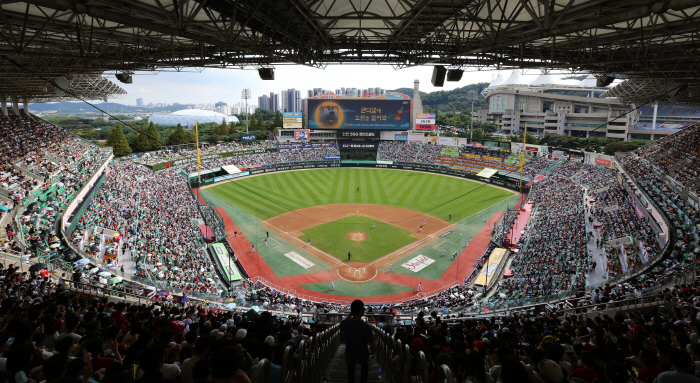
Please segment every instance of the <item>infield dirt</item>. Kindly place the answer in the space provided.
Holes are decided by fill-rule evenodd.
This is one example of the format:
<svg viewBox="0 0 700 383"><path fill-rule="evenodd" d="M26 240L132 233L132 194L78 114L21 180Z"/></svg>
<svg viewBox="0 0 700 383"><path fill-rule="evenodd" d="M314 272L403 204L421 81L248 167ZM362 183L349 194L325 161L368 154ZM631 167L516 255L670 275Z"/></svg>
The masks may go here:
<svg viewBox="0 0 700 383"><path fill-rule="evenodd" d="M407 209L382 205L366 204L335 204L310 207L297 210L274 217L262 223L277 232L291 243L336 268L341 277L350 281L360 281L371 280L376 274L376 270L399 259L417 247L426 245L436 239L439 235L454 226L448 222L427 214ZM418 240L410 244L370 263L364 263L356 262L346 263L313 247L313 243L309 247L298 238L305 229L336 220L351 215L363 215L413 232L412 236Z"/></svg>

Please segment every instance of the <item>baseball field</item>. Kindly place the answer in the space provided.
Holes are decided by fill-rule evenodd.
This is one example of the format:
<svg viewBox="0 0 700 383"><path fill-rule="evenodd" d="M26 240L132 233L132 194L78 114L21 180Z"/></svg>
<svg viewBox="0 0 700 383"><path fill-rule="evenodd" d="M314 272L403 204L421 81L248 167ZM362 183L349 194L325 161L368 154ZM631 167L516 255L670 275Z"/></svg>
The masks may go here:
<svg viewBox="0 0 700 383"><path fill-rule="evenodd" d="M508 190L460 178L427 173L386 169L346 168L330 168L280 172L242 178L204 188L199 191L200 199L214 206L224 219L228 238L238 258L251 276L258 276L271 284L330 301L355 297L372 298L376 301L397 300L415 293L419 282L425 291L459 281L474 269L473 259L483 254L490 240L490 225L494 225L506 209L516 205L519 195Z"/></svg>

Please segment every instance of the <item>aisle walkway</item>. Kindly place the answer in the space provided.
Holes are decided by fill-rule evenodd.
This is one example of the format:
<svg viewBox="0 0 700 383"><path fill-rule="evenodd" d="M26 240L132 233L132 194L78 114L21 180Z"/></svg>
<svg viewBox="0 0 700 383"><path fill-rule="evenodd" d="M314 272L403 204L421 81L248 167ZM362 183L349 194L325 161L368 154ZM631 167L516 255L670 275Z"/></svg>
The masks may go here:
<svg viewBox="0 0 700 383"><path fill-rule="evenodd" d="M584 195L585 205L585 212L586 232L589 233L593 232L593 236L589 236L587 246L589 255L590 253L591 262L597 262L596 268L587 274L586 281L587 285L592 286L596 286L607 281L607 259L605 255L604 248L597 248L597 242L601 237L598 230L594 229L594 225L589 219L590 216L589 209L592 206L588 200L588 195L587 191Z"/></svg>
<svg viewBox="0 0 700 383"><path fill-rule="evenodd" d="M345 358L345 344L341 344L336 352L333 360L331 361L329 370L326 372L327 382L330 383L344 383L348 382L347 377L347 368ZM369 362L369 366L368 383L379 383L383 381L379 377L379 366L377 363L375 358L370 357ZM357 383L360 379L360 365L356 365L355 380Z"/></svg>
<svg viewBox="0 0 700 383"><path fill-rule="evenodd" d="M530 203L528 203L519 211L513 223L504 240L504 244L509 245L511 252L515 247L515 246L519 241L526 227L531 215L533 205Z"/></svg>

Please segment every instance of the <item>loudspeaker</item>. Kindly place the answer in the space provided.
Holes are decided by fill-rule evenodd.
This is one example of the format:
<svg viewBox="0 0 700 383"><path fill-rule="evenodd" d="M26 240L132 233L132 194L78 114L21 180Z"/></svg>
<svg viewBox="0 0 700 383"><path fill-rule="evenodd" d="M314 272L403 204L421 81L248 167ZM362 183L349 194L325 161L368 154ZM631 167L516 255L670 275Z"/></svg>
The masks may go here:
<svg viewBox="0 0 700 383"><path fill-rule="evenodd" d="M128 73L118 73L114 76L121 82L126 84L130 84L133 82L132 79L132 75Z"/></svg>
<svg viewBox="0 0 700 383"><path fill-rule="evenodd" d="M444 84L446 74L447 70L444 66L434 66L434 68L431 81L434 86L437 87L442 87Z"/></svg>
<svg viewBox="0 0 700 383"><path fill-rule="evenodd" d="M274 80L274 68L259 68L258 70L260 78L263 80Z"/></svg>
<svg viewBox="0 0 700 383"><path fill-rule="evenodd" d="M606 76L597 77L596 86L597 87L604 87L609 85L613 82L615 78L614 76L608 76L610 75Z"/></svg>
<svg viewBox="0 0 700 383"><path fill-rule="evenodd" d="M447 71L447 76L446 80L449 81L460 81L462 77L464 71L460 69L451 69Z"/></svg>

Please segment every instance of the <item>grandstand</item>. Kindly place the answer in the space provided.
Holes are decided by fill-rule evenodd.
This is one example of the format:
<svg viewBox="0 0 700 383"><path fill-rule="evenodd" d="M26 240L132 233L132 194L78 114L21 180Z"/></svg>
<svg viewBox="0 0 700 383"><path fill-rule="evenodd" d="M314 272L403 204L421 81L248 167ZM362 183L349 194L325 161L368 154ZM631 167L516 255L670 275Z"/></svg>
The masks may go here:
<svg viewBox="0 0 700 383"><path fill-rule="evenodd" d="M359 339L336 324L349 316L346 304L303 296L247 273L225 238L214 249L204 242L209 232L217 239L235 228L193 194L190 174L206 172L203 183L274 170L340 165L332 132L311 133L325 144L288 146L275 142L212 145L204 150L204 171L196 168L193 150L150 152L136 160L113 161L112 153L28 114L29 101L105 100L127 94L103 74L130 84L136 71L254 67L265 78L274 77L274 66L291 63L322 68L330 64L384 64L399 68L437 64L435 79L449 65L450 79L469 68L546 69L532 81L524 81L518 72L492 82L486 92L489 108L479 112L479 119L496 123L509 133L521 132L526 122L533 133L634 140L659 140L618 159L587 152L582 163L529 154L523 172L530 194L502 214L470 276L457 276L444 288L414 294L416 299L368 306L364 315L377 344L364 367L377 381L426 383L698 382L700 373L698 252L700 133L695 106L700 102L697 63L699 2L695 0L641 1L466 2L458 7L446 2L195 1L191 2L29 0L4 2L0 90L0 220L3 224L0 316L3 320L0 382L294 382L347 382L342 338ZM464 176L485 184L514 187L520 152L503 153L410 142L382 142L375 166ZM594 73L581 81L553 77L551 70ZM498 170L491 180L472 174L486 168ZM640 107L638 116L625 114L649 101L662 104ZM624 77L628 80L608 90L604 85ZM230 276L234 267L241 277L234 284ZM503 248L495 268L492 254Z"/></svg>
<svg viewBox="0 0 700 383"><path fill-rule="evenodd" d="M110 334L114 325L135 332L155 314L140 303L157 304L172 324L176 343L199 341L178 332L181 321L217 338L228 336L248 349L266 342L268 333L281 342L259 355L262 371L267 363L290 366L286 375L315 382L324 372L336 381L335 369L338 328L333 326L347 311L346 305L303 298L247 273L233 255L235 266L241 271L243 284L231 295L223 264L207 253L201 225L209 226L215 238L222 238L224 229L215 210L200 206L182 174L194 172L191 151L153 153L133 161L118 161L103 172L112 155L32 116L22 114L2 120L2 135L20 137L27 132L42 138L41 151L5 140L2 186L3 202L16 224L5 229L3 246L6 276L43 263L34 270L51 269L51 274L29 274L22 281L25 297L41 297L47 307L58 304L60 296L86 294L108 303L113 316L102 316L92 308L86 308L81 326L89 329L97 319ZM462 362L453 357L442 370L420 363L413 372L392 367L390 360L409 361L391 350L399 339L413 352L429 351L420 344L431 343L429 361L446 354L440 344L455 350L479 345L474 337L458 336L442 341L434 319L420 313L435 311L452 331L474 327L477 317L497 313L499 317L478 332L500 351L511 330L524 331L527 322L501 313L517 311L534 317L543 312L553 319L535 332L542 339L548 332L585 326L603 334L618 332L618 323L574 317L570 313L625 313L636 305L647 306L650 314L635 314L624 327L633 326L637 338L655 326L646 324L646 315L663 313L662 305L693 304L700 216L697 195L698 140L700 125L696 124L630 154L610 167L527 156L523 176L534 181L526 203L510 211L498 222L487 254L498 246L507 245L506 261L484 294L469 277L447 288L401 304L368 306L366 316L375 327L379 348L371 367L375 373L380 366L393 381L404 381L413 374L439 376L459 370ZM473 173L488 167L509 174L516 170L516 154L470 146L460 148L426 144L383 141L378 150L378 160L451 168ZM244 168L313 163L338 154L335 143L296 144L260 142L251 145L229 144L211 145L201 152L207 169L231 165ZM163 371L176 378L186 372L169 367L175 362L186 364L186 355L167 355ZM152 374L143 350L123 354L127 364L139 361L144 374ZM321 341L328 351L322 361L312 358L305 350ZM264 333L250 320L260 315L250 307L262 307L263 317L272 327ZM73 329L74 318L69 314L66 328L49 330L58 336ZM50 309L39 321L56 321ZM608 352L609 345L593 347L592 352ZM498 370L487 364L487 373L495 379ZM49 366L57 357L47 354L43 366ZM412 326L425 329L425 335L413 334ZM204 313L217 322L203 325ZM589 358L583 349L570 357ZM563 337L562 342L576 348L576 342ZM19 327L11 333L23 340ZM62 350L57 342L46 350ZM34 288L31 281L40 281L41 289ZM78 348L98 346L89 341ZM153 172L164 162L172 165ZM236 326L220 327L229 320ZM81 301L69 300L77 309Z"/></svg>

